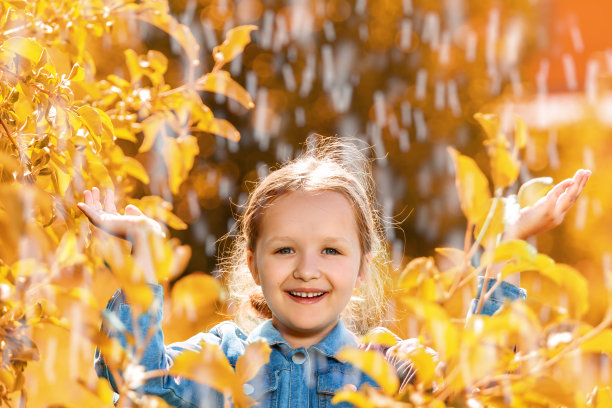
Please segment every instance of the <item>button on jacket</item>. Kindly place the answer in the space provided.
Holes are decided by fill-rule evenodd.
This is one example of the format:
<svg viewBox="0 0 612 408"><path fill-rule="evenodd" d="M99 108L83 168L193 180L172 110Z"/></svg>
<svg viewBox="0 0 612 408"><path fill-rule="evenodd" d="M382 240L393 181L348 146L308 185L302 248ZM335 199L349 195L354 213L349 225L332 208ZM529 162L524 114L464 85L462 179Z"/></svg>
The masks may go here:
<svg viewBox="0 0 612 408"><path fill-rule="evenodd" d="M148 344L141 361L146 371L170 368L176 357L185 351L200 351L202 342L218 345L234 368L239 357L244 354L245 345L260 339L265 340L271 347L270 361L258 373L255 378L244 385L244 391L258 402L258 407L324 408L332 407L331 400L336 392L347 384L351 384L358 388L364 384L377 385L372 379L351 365L338 360L333 356L345 346L359 347L357 339L341 322L320 342L308 348L292 348L273 325L271 320L267 320L247 335L231 321L220 323L207 333L199 333L187 340L165 346L161 327L163 294L163 287L153 284L155 299L150 311L138 317L138 332L142 342L151 327L154 332ZM170 405L180 407L223 407L223 396L215 390L189 380L174 376L164 376L149 380L139 390L144 393L160 396ZM103 330L110 336L118 338L122 345L126 346L125 332L134 333L131 309L122 292L118 290L108 303L105 313L113 323L113 328L103 326ZM484 311L491 314L501 305L500 300L505 299L513 300L526 294L512 285L503 282L495 298L485 304ZM116 392L117 388L100 352L96 349L95 366L98 376L107 378ZM348 408L351 404L343 403L332 406L336 408Z"/></svg>

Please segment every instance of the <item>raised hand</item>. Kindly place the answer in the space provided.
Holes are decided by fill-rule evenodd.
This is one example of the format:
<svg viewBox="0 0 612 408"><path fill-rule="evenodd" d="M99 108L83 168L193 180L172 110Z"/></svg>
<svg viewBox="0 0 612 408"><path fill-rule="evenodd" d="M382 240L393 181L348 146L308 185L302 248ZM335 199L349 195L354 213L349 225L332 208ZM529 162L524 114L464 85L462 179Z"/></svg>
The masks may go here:
<svg viewBox="0 0 612 408"><path fill-rule="evenodd" d="M102 203L100 190L95 187L90 190L84 190L84 203L78 203L77 206L88 218L93 225L115 236L131 241L135 241L149 233L165 237L164 231L162 227L159 223L143 214L142 211L133 205L126 206L123 216L117 210L114 201L114 194L113 190L108 190Z"/></svg>
<svg viewBox="0 0 612 408"><path fill-rule="evenodd" d="M583 190L591 174L590 170L579 169L572 178L567 179L559 183L555 186L543 197L531 206L521 209L515 221L507 227L503 237L504 240L515 239L526 239L529 237L556 227L560 224Z"/></svg>

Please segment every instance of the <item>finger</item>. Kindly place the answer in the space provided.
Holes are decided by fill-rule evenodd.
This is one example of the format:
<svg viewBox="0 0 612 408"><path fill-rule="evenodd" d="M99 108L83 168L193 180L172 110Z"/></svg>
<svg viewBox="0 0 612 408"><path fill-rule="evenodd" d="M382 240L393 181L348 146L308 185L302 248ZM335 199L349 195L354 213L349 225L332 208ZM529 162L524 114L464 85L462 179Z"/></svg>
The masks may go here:
<svg viewBox="0 0 612 408"><path fill-rule="evenodd" d="M577 199L581 191L579 183L574 183L560 196L557 202L556 211L557 215L564 215L573 205Z"/></svg>
<svg viewBox="0 0 612 408"><path fill-rule="evenodd" d="M137 207L131 204L125 207L125 215L140 216L144 215L141 210Z"/></svg>
<svg viewBox="0 0 612 408"><path fill-rule="evenodd" d="M92 193L90 190L85 190L83 194L84 194L84 203L89 206L93 206L93 202Z"/></svg>
<svg viewBox="0 0 612 408"><path fill-rule="evenodd" d="M548 193L546 197L546 201L550 204L555 205L558 201L562 194L575 183L573 179L567 179L562 181L553 187Z"/></svg>
<svg viewBox="0 0 612 408"><path fill-rule="evenodd" d="M99 225L99 216L97 212L92 207L85 203L77 203L77 207L81 210L94 225Z"/></svg>
<svg viewBox="0 0 612 408"><path fill-rule="evenodd" d="M117 210L114 201L114 192L112 189L108 189L105 196L104 201L104 209L105 211L110 213L117 214Z"/></svg>
<svg viewBox="0 0 612 408"><path fill-rule="evenodd" d="M97 210L102 210L102 204L100 201L100 191L97 187L93 187L92 189L93 205L94 209Z"/></svg>

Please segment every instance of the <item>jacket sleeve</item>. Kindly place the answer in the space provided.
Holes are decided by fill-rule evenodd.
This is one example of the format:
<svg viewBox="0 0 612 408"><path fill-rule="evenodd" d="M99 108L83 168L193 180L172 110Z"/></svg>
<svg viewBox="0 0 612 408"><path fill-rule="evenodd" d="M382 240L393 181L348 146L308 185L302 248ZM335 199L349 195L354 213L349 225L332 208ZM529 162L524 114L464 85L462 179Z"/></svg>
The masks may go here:
<svg viewBox="0 0 612 408"><path fill-rule="evenodd" d="M519 288L503 280L500 285L494 290L492 294L483 305L480 314L492 316L506 301L513 301L519 299L526 299L526 293L525 289ZM476 312L477 306L481 295L484 278L480 276L478 283L478 289L476 298L473 299L470 305L467 318ZM490 279L487 286L487 292L496 283L496 279Z"/></svg>
<svg viewBox="0 0 612 408"><path fill-rule="evenodd" d="M133 312L122 291L118 289L108 303L106 309L103 314L105 318L101 330L109 337L116 338L127 352L128 356L135 354L135 349L149 337L142 358L133 365L144 367L144 371L163 370L171 367L175 358L186 350L197 351L201 349L200 342L204 342L219 344L221 339L212 333L200 333L185 341L165 346L161 324L163 316L163 288L159 285L149 285L154 294L154 300L148 311L138 316L133 316ZM203 406L222 406L222 395L213 389L179 377L166 375L157 377L147 380L145 384L135 389L139 393L159 396L172 406L193 408ZM94 364L97 375L108 380L115 392L115 403L119 397L117 384L108 367L100 350L96 349L94 359ZM128 336L133 336L133 344L128 344ZM122 372L122 376L126 377L126 372Z"/></svg>

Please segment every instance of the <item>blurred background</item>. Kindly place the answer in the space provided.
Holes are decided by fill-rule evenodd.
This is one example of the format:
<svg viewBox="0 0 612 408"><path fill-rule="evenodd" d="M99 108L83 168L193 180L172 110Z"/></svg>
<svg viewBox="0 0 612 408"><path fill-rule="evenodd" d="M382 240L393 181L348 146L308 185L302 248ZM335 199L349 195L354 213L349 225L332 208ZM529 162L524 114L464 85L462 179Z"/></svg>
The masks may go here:
<svg viewBox="0 0 612 408"><path fill-rule="evenodd" d="M612 64L612 28L605 18L612 4L593 0L578 3L567 0L544 1L402 0L293 0L190 0L170 2L173 13L193 31L201 46L198 76L209 71L214 64L210 53L232 26L254 23L253 42L228 68L234 78L248 90L257 105L250 112L222 95L204 94L204 102L212 108L216 116L230 120L242 134L237 143L209 134L198 134L200 151L189 177L176 196L172 196L163 176L156 180L152 170L164 164L154 151L139 159L149 164L152 184L138 186L143 194L160 194L173 203L178 216L189 224L188 230L171 232L194 250L187 271L214 272L221 238L230 230L251 185L276 165L296 156L309 133L359 138L372 145L379 205L386 222L385 230L397 268L416 256L432 256L434 247L447 246L462 247L466 222L459 207L451 161L445 149L449 145L472 157L488 175L488 160L482 143L485 135L472 117L476 111L499 113L503 123L512 124L516 114L525 120L530 133L518 184L536 176L552 176L557 183L583 166L594 172L584 194L561 227L537 238L538 249L559 261L575 265L590 279L595 298L603 298L600 271L610 263L610 199L612 166L606 158L611 146L612 100L610 92ZM135 22L132 26L114 30L114 41L142 53L154 48L171 58L167 79L174 87L189 80L181 47L151 25ZM102 46L98 54L109 62L98 66L99 74L127 75L121 56ZM136 155L135 145L125 142L123 149ZM590 319L599 320L596 311Z"/></svg>

